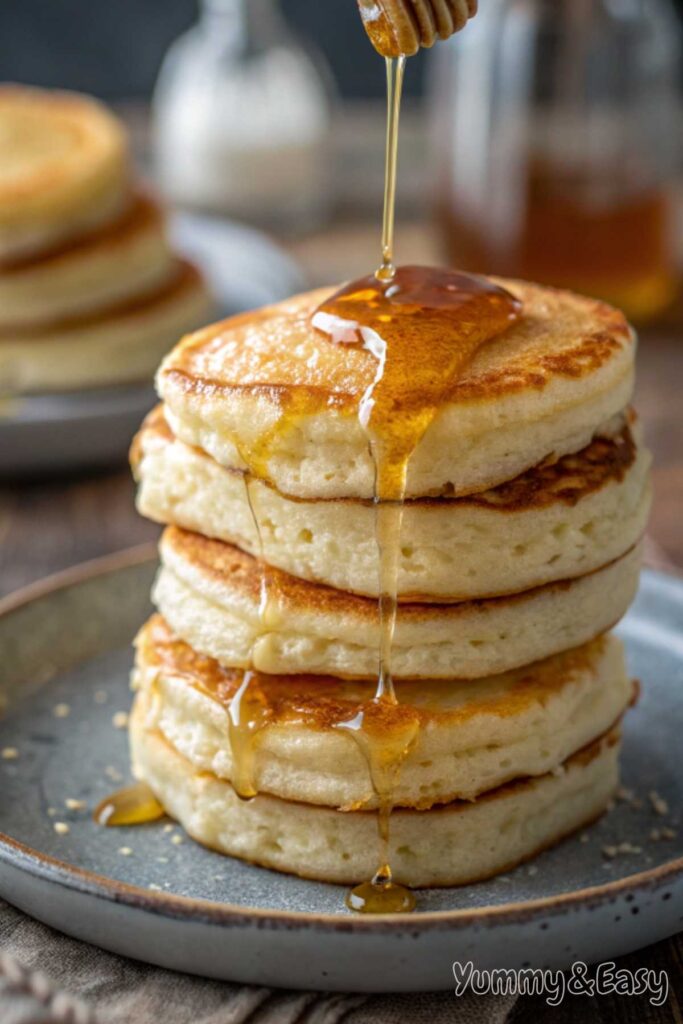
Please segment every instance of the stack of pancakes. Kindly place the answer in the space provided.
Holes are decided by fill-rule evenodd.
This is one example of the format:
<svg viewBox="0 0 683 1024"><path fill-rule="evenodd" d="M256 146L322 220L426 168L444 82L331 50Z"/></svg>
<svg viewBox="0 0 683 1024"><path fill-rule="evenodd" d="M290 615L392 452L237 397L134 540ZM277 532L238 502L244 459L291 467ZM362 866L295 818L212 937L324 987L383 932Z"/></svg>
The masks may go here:
<svg viewBox="0 0 683 1024"><path fill-rule="evenodd" d="M623 616L636 590L642 537L649 506L649 461L630 402L633 384L635 338L621 314L598 302L518 282L500 282L524 303L522 319L480 349L454 384L410 460L399 552L397 621L391 660L399 708L374 703L380 635L373 462L354 408L377 370L369 352L333 344L311 327L311 316L330 293L322 290L205 329L184 339L162 364L157 381L163 404L145 422L131 452L142 514L166 524L154 597L159 611L138 636L131 738L135 773L194 838L222 852L299 875L347 883L367 880L376 869L376 790L369 751L402 750L391 799L390 860L396 880L412 886L460 884L507 870L602 813L617 786L620 719L634 696L620 641L607 631ZM347 727L362 712L366 746ZM245 775L258 796L245 803Z"/></svg>
<svg viewBox="0 0 683 1024"><path fill-rule="evenodd" d="M179 335L205 321L209 308L208 297L197 269L174 255L165 238L163 211L131 179L126 137L121 123L99 103L84 96L4 85L0 90L0 392L4 395L77 388L142 379L152 374L161 357Z"/></svg>

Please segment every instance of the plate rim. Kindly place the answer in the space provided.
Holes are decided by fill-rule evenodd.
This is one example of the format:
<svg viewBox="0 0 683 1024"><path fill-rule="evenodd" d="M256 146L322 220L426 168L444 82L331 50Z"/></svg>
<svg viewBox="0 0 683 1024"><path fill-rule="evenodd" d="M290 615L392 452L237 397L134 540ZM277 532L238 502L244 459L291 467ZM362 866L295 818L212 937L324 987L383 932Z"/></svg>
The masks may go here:
<svg viewBox="0 0 683 1024"><path fill-rule="evenodd" d="M97 898L175 919L198 920L217 926L254 924L289 929L320 928L327 931L371 933L393 933L407 928L413 933L481 925L490 926L522 924L543 914L556 914L612 900L637 890L653 889L683 878L683 855L655 867L600 884L531 900L509 902L482 907L383 915L371 918L360 915L345 915L305 911L269 910L155 891L113 879L51 856L17 840L0 830L0 862L47 882ZM32 603L94 579L158 560L157 542L147 542L72 566L30 583L0 599L0 620ZM674 583L683 592L683 581L677 574L648 569L644 573L667 584Z"/></svg>

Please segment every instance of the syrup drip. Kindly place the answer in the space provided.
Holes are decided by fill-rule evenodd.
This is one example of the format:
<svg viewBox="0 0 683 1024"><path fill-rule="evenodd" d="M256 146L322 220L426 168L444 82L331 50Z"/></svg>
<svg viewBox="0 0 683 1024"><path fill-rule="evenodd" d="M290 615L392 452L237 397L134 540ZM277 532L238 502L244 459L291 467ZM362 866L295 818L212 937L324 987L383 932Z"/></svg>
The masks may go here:
<svg viewBox="0 0 683 1024"><path fill-rule="evenodd" d="M259 683L259 675L251 664L243 673L242 679L227 708L229 741L231 746L232 761L231 784L239 799L249 800L257 796L254 774L255 753L257 737L268 723L269 714ZM93 813L94 820L102 826L136 825L154 821L164 816L166 812L146 783L140 783L111 794L100 803ZM246 499L257 536L260 553L260 588L259 621L263 631L268 599L268 581L259 522L252 500L249 475L245 473L244 482Z"/></svg>
<svg viewBox="0 0 683 1024"><path fill-rule="evenodd" d="M155 821L165 816L165 811L151 789L146 783L140 782L129 787L122 789L102 800L93 813L93 818L97 824L111 827L139 825Z"/></svg>
<svg viewBox="0 0 683 1024"><path fill-rule="evenodd" d="M229 731L232 759L231 784L238 797L244 800L250 800L258 794L254 769L257 737L266 726L269 718L265 702L259 686L259 674L254 670L252 645L249 668L245 671L242 682L230 702L228 709ZM263 553L262 534L251 491L251 481L249 475L245 473L244 484L247 503L257 537L259 552L260 598L258 614L260 634L264 631L268 599L268 576ZM250 453L240 453L244 459Z"/></svg>
<svg viewBox="0 0 683 1024"><path fill-rule="evenodd" d="M245 671L242 683L232 699L228 708L229 726L229 734L232 756L231 784L237 795L244 800L249 800L257 795L254 774L255 750L255 739L267 722L258 686L258 675L252 669Z"/></svg>
<svg viewBox="0 0 683 1024"><path fill-rule="evenodd" d="M388 864L381 866L371 880L353 887L347 894L345 902L348 909L361 913L378 914L412 912L416 906L416 898L410 889L391 880L391 870Z"/></svg>
<svg viewBox="0 0 683 1024"><path fill-rule="evenodd" d="M394 801L393 797L405 759L418 737L420 725L418 713L409 714L407 708L402 708L399 719L398 705L390 675L383 678L381 670L377 690L373 700L364 705L352 719L338 724L336 728L349 732L365 757L374 793L378 802L377 818L379 842L378 866L372 880L354 888L347 894L346 903L349 909L367 913L386 913L414 910L416 897L406 888L393 881L389 855L390 817ZM390 690L385 689L387 678ZM382 641L386 640L383 629ZM383 668L389 667L386 661Z"/></svg>
<svg viewBox="0 0 683 1024"><path fill-rule="evenodd" d="M347 285L319 307L311 324L335 343L364 347L377 361L376 375L359 402L358 417L367 438L375 470L375 528L379 561L379 605L380 635L378 681L375 697L354 718L336 727L349 731L365 755L378 806L379 866L372 880L354 888L347 896L347 907L367 914L412 910L416 904L412 892L393 882L389 858L389 826L395 788L406 757L418 736L419 722L407 733L404 720L397 716L396 728L383 731L381 737L372 729L373 710L399 710L391 672L391 652L396 623L401 531L409 461L457 377L482 344L504 331L520 314L520 304L510 294L480 278L444 270L414 266L394 268L394 220L400 103L405 58L387 59L388 118L381 264L375 274Z"/></svg>
<svg viewBox="0 0 683 1024"><path fill-rule="evenodd" d="M378 683L373 705L398 706L391 671L391 651L396 622L401 530L409 461L457 377L482 344L504 331L519 316L520 304L508 293L480 278L447 270L410 266L397 268L389 281L381 279L380 272L346 286L325 302L313 316L312 324L334 343L361 346L377 359L376 376L361 398L357 415L366 434L375 469L375 526L379 560L379 602L380 636ZM406 909L412 898L393 882L388 857L389 818L393 804L392 795L404 761L418 734L398 741L385 731L381 740L372 734L369 706L350 721L339 726L348 730L365 754L379 807L380 864L372 882L354 889L346 901L350 908L372 913Z"/></svg>
<svg viewBox="0 0 683 1024"><path fill-rule="evenodd" d="M382 232L382 262L375 274L380 281L389 281L393 279L395 272L393 261L394 246L395 205L400 109L406 58L401 55L398 60L386 57L387 102L387 121L385 167L385 183Z"/></svg>

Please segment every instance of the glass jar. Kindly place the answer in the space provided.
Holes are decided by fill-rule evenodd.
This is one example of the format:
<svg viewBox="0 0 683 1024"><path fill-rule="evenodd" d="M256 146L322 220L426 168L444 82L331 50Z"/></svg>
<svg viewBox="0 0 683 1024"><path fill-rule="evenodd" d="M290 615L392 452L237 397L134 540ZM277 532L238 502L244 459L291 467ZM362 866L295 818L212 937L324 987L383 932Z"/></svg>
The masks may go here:
<svg viewBox="0 0 683 1024"><path fill-rule="evenodd" d="M622 308L636 321L651 317L667 306L678 289L674 207L680 133L679 84L681 29L670 0L487 0L467 31L435 50L431 82L438 173L439 221L448 256L460 267L533 280L598 296Z"/></svg>
<svg viewBox="0 0 683 1024"><path fill-rule="evenodd" d="M275 0L202 0L200 22L173 44L162 65L153 100L153 128L156 170L163 190L171 200L188 207L227 214L274 230L303 230L317 225L326 214L330 197L329 146L331 91L329 77L319 58L304 48L289 30Z"/></svg>

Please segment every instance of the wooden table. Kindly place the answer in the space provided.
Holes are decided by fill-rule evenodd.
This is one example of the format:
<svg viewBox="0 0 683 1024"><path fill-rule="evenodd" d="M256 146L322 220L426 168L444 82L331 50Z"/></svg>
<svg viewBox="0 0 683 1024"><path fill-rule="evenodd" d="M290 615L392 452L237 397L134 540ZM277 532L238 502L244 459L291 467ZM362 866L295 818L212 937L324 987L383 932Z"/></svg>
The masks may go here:
<svg viewBox="0 0 683 1024"><path fill-rule="evenodd" d="M84 475L0 484L0 596L48 574L87 559L155 538L159 530L135 514L133 485L126 466ZM654 557L683 567L683 328L678 329L676 316L667 329L645 335L640 346L637 403L655 459L655 503L651 523ZM541 1000L521 1003L514 1020L582 1021L665 1022L683 1023L683 987L682 983L683 943L681 936L622 959L622 966L667 969L673 991L667 1006L653 1009L645 999L610 997L576 999L550 1011ZM374 227L346 221L325 232L289 246L308 272L312 283L328 282L356 276L361 270L373 265L377 256L377 233ZM438 258L432 232L421 223L406 223L399 228L401 262L433 262Z"/></svg>

